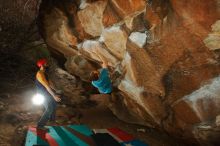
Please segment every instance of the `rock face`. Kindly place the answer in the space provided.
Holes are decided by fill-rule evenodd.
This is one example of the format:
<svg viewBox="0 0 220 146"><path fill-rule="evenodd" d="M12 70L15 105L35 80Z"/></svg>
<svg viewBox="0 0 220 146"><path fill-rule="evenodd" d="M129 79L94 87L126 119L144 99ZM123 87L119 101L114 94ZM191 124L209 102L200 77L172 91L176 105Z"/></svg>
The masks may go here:
<svg viewBox="0 0 220 146"><path fill-rule="evenodd" d="M69 73L62 69L58 67L57 66L55 61L51 60L50 62L50 66L48 74L49 79L51 83L56 91L60 91L62 93L57 93L62 95L62 99L66 100L63 102L68 102L65 104L73 104L71 105L78 104L84 102L87 98L85 94L83 94L83 93L87 92L83 90L82 86L82 82L80 82L73 76ZM67 99L64 97L68 97Z"/></svg>
<svg viewBox="0 0 220 146"><path fill-rule="evenodd" d="M219 45L220 37L220 20L216 21L216 23L212 25L212 33L210 33L206 39L205 38L204 42L209 49L210 47L210 50L216 50L220 48L220 43Z"/></svg>
<svg viewBox="0 0 220 146"><path fill-rule="evenodd" d="M88 75L90 71L96 68L91 62L100 64L100 60L96 53L103 55L109 62L113 76L113 85L118 88L114 96L116 100L112 102L110 107L115 114L121 119L127 122L150 126L165 130L171 134L189 140L187 141L195 142L202 139L203 144L215 142L220 136L217 132L211 133L215 126L210 126L208 129L209 136L203 136L198 129L204 123L215 122L216 116L220 114L220 97L218 92L220 87L219 76L220 71L219 58L220 38L219 40L220 0L205 0L195 1L187 0L183 1L171 0L131 0L127 1L121 0L81 0L61 2L57 0L53 4L46 0L41 3L41 10L39 16L44 31L43 35L48 45L59 52L64 55L67 60L65 66L68 72L77 76L88 82Z"/></svg>

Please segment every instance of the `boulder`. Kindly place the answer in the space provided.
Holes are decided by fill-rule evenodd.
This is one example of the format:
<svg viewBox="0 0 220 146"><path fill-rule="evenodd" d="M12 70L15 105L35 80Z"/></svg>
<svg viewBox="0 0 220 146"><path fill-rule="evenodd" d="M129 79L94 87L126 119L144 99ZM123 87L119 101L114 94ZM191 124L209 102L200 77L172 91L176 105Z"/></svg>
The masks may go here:
<svg viewBox="0 0 220 146"><path fill-rule="evenodd" d="M61 90L62 92L62 97L63 103L67 103L78 104L85 101L87 99L83 94L83 92L85 92L82 87L81 83L77 81L76 77L75 77L64 70L58 67L55 66L57 65L52 65L54 66L50 67L50 73L49 78L52 84L56 90Z"/></svg>
<svg viewBox="0 0 220 146"><path fill-rule="evenodd" d="M212 123L216 119L216 125L220 124L217 117L220 113L218 91L218 87L220 68L219 63L219 21L220 15L219 11L220 7L219 3L215 0L206 1L206 0L195 1L187 0L183 1L169 0L156 0L152 1L136 0L131 0L127 1L121 0L80 0L66 4L66 3L57 2L51 12L45 12L45 16L43 20L46 34L45 39L48 45L62 53L67 60L66 64L66 68L69 73L79 76L82 80L87 81L89 72L100 67L102 62L97 54L101 55L107 59L109 63L109 69L114 87L118 88L115 92L114 99L109 107L118 118L127 122L139 124L158 128L180 138L186 139L196 145L201 138L206 144L211 144L216 141L214 137L208 140L209 132L202 138L202 133L206 130L199 130L203 123ZM63 82L59 88L68 87L68 96L74 98L72 85L77 85L77 83L72 83L66 86ZM208 130L214 130L214 125L209 125ZM201 134L195 134L196 129Z"/></svg>
<svg viewBox="0 0 220 146"><path fill-rule="evenodd" d="M77 52L74 48L73 46L76 46L77 42L77 38L73 35L69 26L68 25L68 19L64 14L62 11L57 8L56 7L53 11L45 16L44 27L46 35L47 36L45 42L51 47L55 49L59 52L60 52L66 56L68 56L75 55Z"/></svg>
<svg viewBox="0 0 220 146"><path fill-rule="evenodd" d="M85 8L79 11L78 12L78 17L80 21L82 26L85 31L86 32L94 37L99 36L104 28L102 21L103 13L105 9L107 3L105 2L107 1L99 1L92 3L82 7Z"/></svg>
<svg viewBox="0 0 220 146"><path fill-rule="evenodd" d="M80 56L76 56L78 55L71 57L67 58L67 60L65 64L65 68L66 68L68 72L79 77L84 81L89 81L89 76L91 71L95 70L95 69L87 60Z"/></svg>
<svg viewBox="0 0 220 146"><path fill-rule="evenodd" d="M99 55L103 56L107 61L108 59L108 65L112 66L116 66L118 63L118 59L113 55L111 53L101 42L97 41L86 40L88 41L84 41L80 46L79 44L79 47L81 54L89 58L99 62L103 62L102 61L98 55Z"/></svg>
<svg viewBox="0 0 220 146"><path fill-rule="evenodd" d="M106 45L108 50L115 56L120 59L122 59L124 57L126 49L127 37L128 37L126 33L121 27L117 26L112 26L112 27L104 29L101 35L100 40L101 41Z"/></svg>
<svg viewBox="0 0 220 146"><path fill-rule="evenodd" d="M215 50L220 49L220 43L219 45L220 39L220 20L219 20L215 22L216 23L212 25L212 33L209 34L207 38L204 39L204 42L207 47L211 49L209 50Z"/></svg>

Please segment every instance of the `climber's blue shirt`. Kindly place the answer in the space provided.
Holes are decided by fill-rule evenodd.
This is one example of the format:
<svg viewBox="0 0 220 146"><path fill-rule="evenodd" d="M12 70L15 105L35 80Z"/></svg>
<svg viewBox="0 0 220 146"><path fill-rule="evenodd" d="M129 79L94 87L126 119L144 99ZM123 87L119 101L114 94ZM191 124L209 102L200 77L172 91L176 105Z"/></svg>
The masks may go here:
<svg viewBox="0 0 220 146"><path fill-rule="evenodd" d="M99 79L95 81L92 81L92 85L96 87L97 89L98 87L99 92L102 93L107 94L112 92L112 86L108 71L106 68L102 68L104 69L101 69L99 77Z"/></svg>

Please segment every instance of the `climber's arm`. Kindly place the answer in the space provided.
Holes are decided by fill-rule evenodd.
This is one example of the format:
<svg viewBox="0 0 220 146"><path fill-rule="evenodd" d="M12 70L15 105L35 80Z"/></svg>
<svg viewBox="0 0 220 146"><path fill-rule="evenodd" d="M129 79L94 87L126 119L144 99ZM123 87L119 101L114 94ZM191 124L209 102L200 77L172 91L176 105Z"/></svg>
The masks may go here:
<svg viewBox="0 0 220 146"><path fill-rule="evenodd" d="M97 54L100 59L102 62L102 68L107 68L108 63L106 59L100 54Z"/></svg>
<svg viewBox="0 0 220 146"><path fill-rule="evenodd" d="M61 100L52 90L50 86L48 81L47 81L45 76L44 73L40 72L38 72L36 76L37 80L41 83L52 96L56 101L60 101Z"/></svg>
<svg viewBox="0 0 220 146"><path fill-rule="evenodd" d="M95 48L93 52L94 53L97 55L102 62L102 68L107 68L108 64L108 62L105 57L102 56L99 49L97 48Z"/></svg>

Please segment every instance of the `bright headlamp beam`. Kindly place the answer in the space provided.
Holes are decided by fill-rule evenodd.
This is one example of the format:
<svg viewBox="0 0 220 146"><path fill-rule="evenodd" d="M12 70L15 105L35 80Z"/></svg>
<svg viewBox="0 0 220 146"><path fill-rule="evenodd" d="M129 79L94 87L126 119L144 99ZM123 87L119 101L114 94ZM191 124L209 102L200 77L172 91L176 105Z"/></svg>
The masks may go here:
<svg viewBox="0 0 220 146"><path fill-rule="evenodd" d="M32 101L34 105L42 105L44 103L45 99L43 95L41 94L37 94L33 96Z"/></svg>

